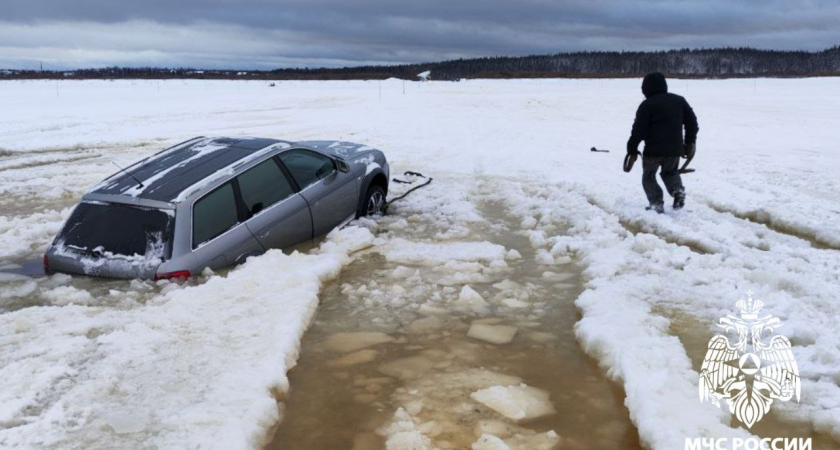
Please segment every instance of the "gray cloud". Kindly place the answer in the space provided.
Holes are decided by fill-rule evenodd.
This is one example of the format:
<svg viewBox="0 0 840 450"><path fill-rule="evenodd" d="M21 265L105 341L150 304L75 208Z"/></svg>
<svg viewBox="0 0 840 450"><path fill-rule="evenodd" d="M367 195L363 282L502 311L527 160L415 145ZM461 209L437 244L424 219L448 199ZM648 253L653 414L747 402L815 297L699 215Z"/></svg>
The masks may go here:
<svg viewBox="0 0 840 450"><path fill-rule="evenodd" d="M820 0L639 0L573 0L569 1L531 0L513 2L505 0L229 0L75 0L4 0L0 6L0 67L35 67L40 60L59 68L112 65L140 65L269 68L295 66L331 66L416 62L464 57L531 54L581 50L653 50L686 47L751 46L765 48L817 50L840 43L840 2Z"/></svg>

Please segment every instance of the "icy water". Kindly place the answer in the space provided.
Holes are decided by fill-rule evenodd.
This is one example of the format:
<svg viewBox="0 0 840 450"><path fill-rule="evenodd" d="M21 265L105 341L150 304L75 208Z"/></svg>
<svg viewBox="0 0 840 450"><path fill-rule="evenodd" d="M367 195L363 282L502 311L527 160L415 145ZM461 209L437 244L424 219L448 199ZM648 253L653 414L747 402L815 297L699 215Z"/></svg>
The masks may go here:
<svg viewBox="0 0 840 450"><path fill-rule="evenodd" d="M579 316L573 302L582 289L580 269L572 262L562 266L539 265L527 238L513 231L518 228L498 204L485 204L479 209L486 222L472 223L465 241L490 241L522 255L490 279L468 285L490 303L490 307L471 310L427 307L414 310L398 302L375 300L406 291L413 302L423 302L413 294L440 298L463 289L464 283L453 282L437 267L393 263L375 251L363 256L343 271L339 279L324 288L315 322L305 335L298 365L289 374L291 388L285 402L284 419L267 450L328 449L373 450L388 448L422 448L418 432L428 439L429 448L467 449L485 433L501 437L514 449L578 448L583 449L640 449L636 432L623 405L624 395L579 348L572 329ZM519 386L523 383L539 393L550 413L517 421L471 398L471 393L494 386ZM410 227L383 231L391 238L419 241L437 231L432 224L412 222ZM493 331L517 331L510 343L493 343L467 336L472 325L489 325ZM414 274L409 278L393 277L403 272ZM488 338L504 341L506 337L493 334Z"/></svg>

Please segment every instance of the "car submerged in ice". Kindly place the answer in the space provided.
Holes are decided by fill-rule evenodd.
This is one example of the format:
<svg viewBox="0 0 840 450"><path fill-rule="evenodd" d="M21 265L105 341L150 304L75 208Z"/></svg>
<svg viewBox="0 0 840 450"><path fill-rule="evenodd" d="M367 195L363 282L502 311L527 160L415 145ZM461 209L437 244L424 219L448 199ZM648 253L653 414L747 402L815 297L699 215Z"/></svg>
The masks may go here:
<svg viewBox="0 0 840 450"><path fill-rule="evenodd" d="M47 273L60 272L115 278L173 279L196 275L206 268L217 269L236 264L272 248L285 249L325 234L357 217L374 214L383 210L388 189L389 167L383 152L360 144L326 141L289 142L259 138L209 138L199 137L174 146L116 173L96 186L82 198L44 255L44 268Z"/></svg>

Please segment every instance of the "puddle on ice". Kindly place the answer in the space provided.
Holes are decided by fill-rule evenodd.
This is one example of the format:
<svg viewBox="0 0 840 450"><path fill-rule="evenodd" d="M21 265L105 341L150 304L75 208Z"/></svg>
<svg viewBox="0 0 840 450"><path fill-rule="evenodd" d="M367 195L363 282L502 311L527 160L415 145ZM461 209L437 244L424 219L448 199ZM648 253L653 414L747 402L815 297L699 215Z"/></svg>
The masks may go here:
<svg viewBox="0 0 840 450"><path fill-rule="evenodd" d="M311 450L324 449L373 450L468 449L481 450L600 449L639 449L638 437L623 405L624 395L579 348L572 331L579 314L572 303L581 290L580 271L573 263L542 265L527 239L499 205L485 204L479 209L485 220L469 222L467 230L452 240L421 215L411 215L409 227L398 215L380 219L378 232L388 243L360 257L322 290L318 314L303 340L298 366L289 373L291 390L284 400L283 420L267 450Z"/></svg>
<svg viewBox="0 0 840 450"><path fill-rule="evenodd" d="M770 412L766 415L748 431L756 436L774 438L812 438L812 448L823 450L840 450L840 444L827 435L815 433L810 422L797 422L791 417L779 412L780 409L787 409L795 417L797 406L795 400L785 403L775 402L771 407ZM658 309L653 311L669 318L671 325L671 332L680 339L692 364L693 368L699 372L702 365L710 338L715 334L719 334L721 330L709 323L703 323L681 312ZM733 419L733 425L747 428ZM803 387L803 396L807 394Z"/></svg>

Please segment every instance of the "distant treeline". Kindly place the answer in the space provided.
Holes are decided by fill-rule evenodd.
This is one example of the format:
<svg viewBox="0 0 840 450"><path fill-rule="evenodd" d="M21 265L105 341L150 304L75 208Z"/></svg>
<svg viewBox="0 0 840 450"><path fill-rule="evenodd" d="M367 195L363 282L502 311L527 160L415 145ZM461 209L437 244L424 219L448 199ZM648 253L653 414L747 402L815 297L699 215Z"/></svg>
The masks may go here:
<svg viewBox="0 0 840 450"><path fill-rule="evenodd" d="M491 57L416 64L309 69L305 68L253 71L150 68L130 68L116 67L67 71L17 70L0 70L0 79L247 79L270 80L346 80L398 78L416 81L418 74L429 71L432 80L457 80L465 78L480 78L637 77L656 70L672 77L699 78L840 76L840 45L818 52L758 50L749 48L687 49L652 52L580 52L518 57Z"/></svg>

